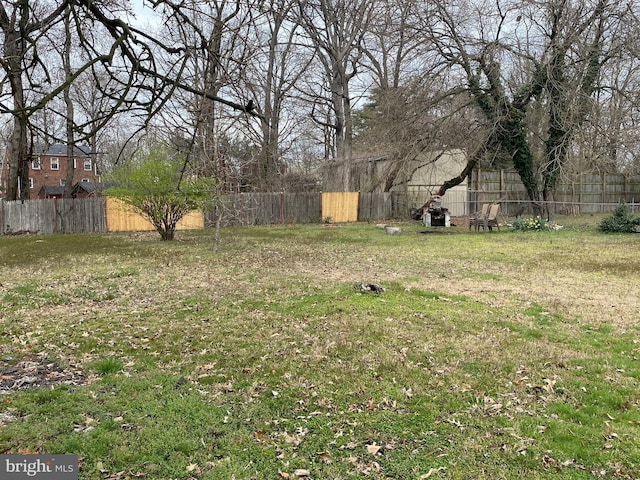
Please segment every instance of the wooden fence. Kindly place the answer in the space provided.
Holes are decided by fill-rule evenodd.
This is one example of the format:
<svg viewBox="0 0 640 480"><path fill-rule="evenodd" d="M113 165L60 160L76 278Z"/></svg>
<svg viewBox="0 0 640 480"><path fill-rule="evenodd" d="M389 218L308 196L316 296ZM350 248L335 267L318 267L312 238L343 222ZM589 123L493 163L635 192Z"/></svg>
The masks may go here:
<svg viewBox="0 0 640 480"><path fill-rule="evenodd" d="M330 217L332 222L374 221L410 218L411 209L415 206L415 195L394 192L382 193L327 192L323 193L243 193L225 196L222 201L224 214L223 222L224 226L237 225L247 226L267 224L318 223ZM43 234L60 233L91 233L137 231L147 231L155 229L149 222L115 199L107 198L86 199L53 199L9 202L0 202L0 234L37 233ZM212 211L195 212L184 218L178 225L178 230L197 229L216 224Z"/></svg>
<svg viewBox="0 0 640 480"><path fill-rule="evenodd" d="M222 209L224 213L223 225L252 225L298 223L320 223L321 214L320 195L316 193L307 194L271 193L241 193L224 196L222 200ZM207 211L204 215L205 226L212 226L215 222L213 211Z"/></svg>
<svg viewBox="0 0 640 480"><path fill-rule="evenodd" d="M332 222L383 220L394 218L408 218L412 207L407 196L396 192L381 193L325 192L323 193L242 193L225 196L223 200L224 225L241 225L245 226L267 224L308 223L319 223L330 216ZM214 212L205 212L205 226L211 226L215 224Z"/></svg>
<svg viewBox="0 0 640 480"><path fill-rule="evenodd" d="M90 199L50 199L6 202L0 201L0 234L39 233L43 234L64 233L83 233L106 232L105 198L92 198Z"/></svg>
<svg viewBox="0 0 640 480"><path fill-rule="evenodd" d="M225 196L222 201L224 214L223 225L247 225L305 223L319 223L331 216L332 222L373 221L410 218L411 210L417 205L415 195L396 192L380 193L326 192L322 193L242 193ZM115 231L154 230L151 224L115 200L103 198L85 199L55 199L6 202L0 201L0 234L37 233L97 233ZM621 201L633 205L640 202L640 176L605 174L583 174L561 184L556 191L553 205L555 213L562 214L596 213L610 211ZM474 211L483 203L501 200L507 217L527 210L531 204L516 172L498 171L476 171L471 182L468 200L452 198L446 207ZM194 212L179 224L178 229L197 229L215 224L213 212ZM457 200L466 205L456 205Z"/></svg>
<svg viewBox="0 0 640 480"><path fill-rule="evenodd" d="M606 212L612 211L619 203L636 204L640 201L640 175L633 175L602 173L582 173L574 175L566 175L557 186L550 201L553 210L559 214L586 214ZM525 189L517 172L501 170L497 171L487 170L474 170L470 185L469 198L473 211L478 205L500 199L507 210L507 214L530 210L530 203Z"/></svg>
<svg viewBox="0 0 640 480"><path fill-rule="evenodd" d="M4 202L0 201L0 234L4 235L28 233L48 234L59 233L98 233L122 231L151 231L155 229L151 223L118 200L109 198L88 198L86 199L44 199L25 201ZM192 212L180 221L177 226L177 230L200 229L205 227L202 212Z"/></svg>
<svg viewBox="0 0 640 480"><path fill-rule="evenodd" d="M322 216L323 220L339 223L354 222L358 222L359 192L328 192L322 194L321 200L322 208Z"/></svg>

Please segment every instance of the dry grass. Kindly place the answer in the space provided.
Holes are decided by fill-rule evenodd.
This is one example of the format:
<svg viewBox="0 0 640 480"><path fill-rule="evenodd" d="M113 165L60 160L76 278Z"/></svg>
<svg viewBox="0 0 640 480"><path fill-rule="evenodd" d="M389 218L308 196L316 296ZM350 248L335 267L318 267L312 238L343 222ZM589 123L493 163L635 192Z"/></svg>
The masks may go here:
<svg viewBox="0 0 640 480"><path fill-rule="evenodd" d="M369 224L225 229L220 254L212 254L210 232L184 233L176 243L158 242L156 235L0 238L3 337L0 346L4 367L13 368L21 360L56 361L66 378L83 379L85 385L46 393L33 389L12 390L0 410L0 445L5 452L38 451L78 453L82 459L81 478L294 478L296 470L310 478L550 478L634 477L640 393L638 368L640 259L635 236L605 236L581 225L558 232L473 234L463 227L424 235L419 225L402 225L402 235L390 236ZM352 286L363 281L386 286L381 296L362 295Z"/></svg>

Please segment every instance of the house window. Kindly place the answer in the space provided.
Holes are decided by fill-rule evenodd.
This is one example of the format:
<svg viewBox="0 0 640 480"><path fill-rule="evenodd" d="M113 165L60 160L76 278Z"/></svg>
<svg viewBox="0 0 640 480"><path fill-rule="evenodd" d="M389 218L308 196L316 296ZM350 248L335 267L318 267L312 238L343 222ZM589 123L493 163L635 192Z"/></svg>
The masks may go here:
<svg viewBox="0 0 640 480"><path fill-rule="evenodd" d="M77 167L77 160L75 157L73 160L73 168L76 169Z"/></svg>
<svg viewBox="0 0 640 480"><path fill-rule="evenodd" d="M50 162L51 170L59 170L60 166L59 159L58 157L51 157Z"/></svg>
<svg viewBox="0 0 640 480"><path fill-rule="evenodd" d="M41 165L40 158L39 158L32 160L31 164L32 170L39 170L41 169Z"/></svg>
<svg viewBox="0 0 640 480"><path fill-rule="evenodd" d="M61 179L60 182L60 186L65 186L66 184L66 179Z"/></svg>
<svg viewBox="0 0 640 480"><path fill-rule="evenodd" d="M29 188L32 189L34 188L34 179L30 177L29 178Z"/></svg>
<svg viewBox="0 0 640 480"><path fill-rule="evenodd" d="M91 171L92 169L92 163L91 159L85 159L84 162L84 171Z"/></svg>
<svg viewBox="0 0 640 480"><path fill-rule="evenodd" d="M87 178L83 178L82 177L81 182L85 183L89 183L90 181L91 180Z"/></svg>

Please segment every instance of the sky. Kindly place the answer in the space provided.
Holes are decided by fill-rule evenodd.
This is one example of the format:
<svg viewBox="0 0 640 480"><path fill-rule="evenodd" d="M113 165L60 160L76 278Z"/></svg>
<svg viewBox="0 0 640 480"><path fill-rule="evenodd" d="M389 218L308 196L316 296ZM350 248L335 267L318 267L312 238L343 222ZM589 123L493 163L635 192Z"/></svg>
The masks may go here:
<svg viewBox="0 0 640 480"><path fill-rule="evenodd" d="M137 18L132 22L138 26L142 26L146 25L150 23L154 23L156 17L151 7L145 4L144 0L130 0L134 12Z"/></svg>

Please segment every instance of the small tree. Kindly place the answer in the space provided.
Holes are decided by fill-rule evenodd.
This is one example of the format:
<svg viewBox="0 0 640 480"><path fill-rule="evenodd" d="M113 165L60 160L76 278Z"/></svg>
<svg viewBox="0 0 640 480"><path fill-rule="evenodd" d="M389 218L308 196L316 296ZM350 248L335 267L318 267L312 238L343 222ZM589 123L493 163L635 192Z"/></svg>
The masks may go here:
<svg viewBox="0 0 640 480"><path fill-rule="evenodd" d="M604 218L598 226L599 231L607 233L635 233L637 228L640 224L640 217L634 217L631 213L628 206L624 204L620 204L611 216Z"/></svg>
<svg viewBox="0 0 640 480"><path fill-rule="evenodd" d="M177 158L172 158L164 148L157 148L137 158L131 164L117 167L112 177L116 186L107 189L107 195L117 198L129 205L152 223L160 235L162 240L173 240L177 223L188 213L201 207L211 196L214 189L214 181L210 178L193 178L183 174L184 160Z"/></svg>

